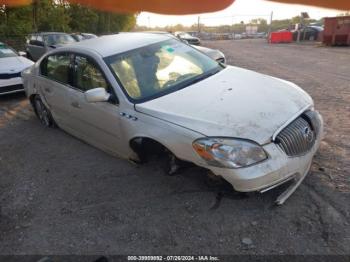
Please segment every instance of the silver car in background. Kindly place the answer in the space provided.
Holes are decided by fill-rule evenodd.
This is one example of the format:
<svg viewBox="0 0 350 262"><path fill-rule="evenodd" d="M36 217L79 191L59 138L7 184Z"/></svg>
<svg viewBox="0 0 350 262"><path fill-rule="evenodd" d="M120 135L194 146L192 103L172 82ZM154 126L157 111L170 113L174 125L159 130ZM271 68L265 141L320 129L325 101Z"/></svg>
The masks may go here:
<svg viewBox="0 0 350 262"><path fill-rule="evenodd" d="M220 51L220 50L208 48L206 47L193 45L193 47L209 56L211 58L217 61L218 62L225 64L226 62L226 58L223 52Z"/></svg>
<svg viewBox="0 0 350 262"><path fill-rule="evenodd" d="M276 201L280 205L295 191L309 171L313 157L320 144L323 134L323 121L319 113L314 110L313 100L305 91L290 82L237 67L223 65L205 55L194 48L166 34L138 33L123 33L84 41L52 51L41 58L34 66L22 73L26 93L38 117L45 126L57 125L71 134L109 153L141 163L152 154L161 154L169 156L169 163L187 161L206 169L230 182L235 190L245 192L255 191L264 192L289 181L293 181L288 189ZM177 166L171 164L171 169Z"/></svg>
<svg viewBox="0 0 350 262"><path fill-rule="evenodd" d="M28 36L25 49L26 50L27 58L32 59L30 60L36 61L43 55L47 52L58 47L68 44L74 43L77 41L70 35L65 33L57 32L42 32L38 33L34 33Z"/></svg>

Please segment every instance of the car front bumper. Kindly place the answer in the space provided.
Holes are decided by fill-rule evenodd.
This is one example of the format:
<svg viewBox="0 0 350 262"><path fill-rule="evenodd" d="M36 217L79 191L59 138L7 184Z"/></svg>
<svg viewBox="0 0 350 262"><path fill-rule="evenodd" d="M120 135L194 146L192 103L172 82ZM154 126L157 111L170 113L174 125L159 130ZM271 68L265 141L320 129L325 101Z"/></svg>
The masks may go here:
<svg viewBox="0 0 350 262"><path fill-rule="evenodd" d="M236 191L247 192L256 191L265 192L290 180L294 180L294 182L290 188L288 188L289 192L284 192L285 198L277 200L278 204L282 204L295 190L300 184L307 174L311 165L313 157L318 149L323 136L323 121L321 116L319 115L321 124L320 125L320 129L313 147L304 155L296 157L288 157L276 143L270 143L264 146L263 147L269 157L264 161L255 165L243 168L233 169L210 167L210 170L215 174L221 176L230 183L231 183Z"/></svg>
<svg viewBox="0 0 350 262"><path fill-rule="evenodd" d="M22 81L21 77L14 77L16 78L4 79L0 79L0 95L24 91L23 84L22 86Z"/></svg>

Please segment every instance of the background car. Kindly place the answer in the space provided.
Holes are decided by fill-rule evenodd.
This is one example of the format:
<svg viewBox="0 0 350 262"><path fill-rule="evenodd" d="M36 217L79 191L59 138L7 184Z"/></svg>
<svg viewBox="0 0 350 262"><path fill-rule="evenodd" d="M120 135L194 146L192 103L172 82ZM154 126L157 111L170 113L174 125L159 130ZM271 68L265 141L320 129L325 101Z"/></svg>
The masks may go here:
<svg viewBox="0 0 350 262"><path fill-rule="evenodd" d="M19 92L24 90L22 85L21 72L25 69L33 65L34 63L28 59L19 55L15 50L0 41L0 95L5 94Z"/></svg>
<svg viewBox="0 0 350 262"><path fill-rule="evenodd" d="M222 63L226 63L226 59L224 54L219 50L213 49L210 48L197 45L192 45L190 44L193 48L195 48L200 51L204 53L211 58L217 61ZM170 33L161 31L150 31L147 33L160 34L164 34L174 38L174 35ZM189 44L190 43L188 41L181 39L180 40L183 42L187 44ZM176 38L179 39L177 36Z"/></svg>
<svg viewBox="0 0 350 262"><path fill-rule="evenodd" d="M194 45L200 45L200 39L196 37L194 37L189 34L185 32L175 32L174 35L181 40L185 41L189 44Z"/></svg>
<svg viewBox="0 0 350 262"><path fill-rule="evenodd" d="M200 51L204 53L213 59L221 63L226 63L226 59L224 54L220 51L216 49L213 49L201 46L191 45L195 48Z"/></svg>
<svg viewBox="0 0 350 262"><path fill-rule="evenodd" d="M75 39L75 40L79 42L85 40L99 37L94 34L90 33L74 33L70 35Z"/></svg>
<svg viewBox="0 0 350 262"><path fill-rule="evenodd" d="M306 26L300 30L300 39L301 41L306 40L313 41L318 40L320 36L323 32L323 27L319 26ZM293 36L293 40L296 41L297 41L298 36L298 32L299 31L295 30L293 32L292 30Z"/></svg>
<svg viewBox="0 0 350 262"><path fill-rule="evenodd" d="M256 38L267 38L267 33L265 32L259 32L256 34Z"/></svg>
<svg viewBox="0 0 350 262"><path fill-rule="evenodd" d="M51 50L63 45L78 42L70 35L65 33L53 32L43 32L37 33L32 34L27 37L26 48L27 59L28 58L36 62L42 55Z"/></svg>
<svg viewBox="0 0 350 262"><path fill-rule="evenodd" d="M233 39L238 40L243 38L242 35L243 34L235 33L233 37Z"/></svg>

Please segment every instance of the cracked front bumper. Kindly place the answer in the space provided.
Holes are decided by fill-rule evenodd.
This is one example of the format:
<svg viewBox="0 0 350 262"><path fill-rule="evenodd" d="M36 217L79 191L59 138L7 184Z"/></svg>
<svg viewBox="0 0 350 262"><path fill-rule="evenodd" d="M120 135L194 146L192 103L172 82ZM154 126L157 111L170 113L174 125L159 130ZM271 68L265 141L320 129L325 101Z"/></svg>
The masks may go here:
<svg viewBox="0 0 350 262"><path fill-rule="evenodd" d="M211 171L215 174L221 176L230 183L231 183L236 191L247 192L256 191L265 192L287 182L287 181L294 180L291 186L277 199L277 203L281 204L295 191L307 174L311 165L313 157L318 149L323 136L323 122L320 116L320 130L314 145L306 154L296 157L288 157L276 143L270 143L262 147L268 153L269 157L267 160L252 166L244 168L233 169L210 167Z"/></svg>

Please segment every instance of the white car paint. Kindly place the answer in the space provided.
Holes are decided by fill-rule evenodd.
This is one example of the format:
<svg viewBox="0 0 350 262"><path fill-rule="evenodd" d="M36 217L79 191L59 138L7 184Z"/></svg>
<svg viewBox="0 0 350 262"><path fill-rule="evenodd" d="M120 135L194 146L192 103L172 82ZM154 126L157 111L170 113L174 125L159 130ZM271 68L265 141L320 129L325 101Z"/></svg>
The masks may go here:
<svg viewBox="0 0 350 262"><path fill-rule="evenodd" d="M145 103L135 105L137 110L159 118L167 120L196 131L206 136L213 136L236 137L252 140L262 144L270 142L273 133L297 112L309 105L312 105L312 99L303 91L293 84L284 82L278 79L251 71L236 67L228 66L227 68L215 75L198 83L194 84L191 88L186 88L170 94L159 99L152 100ZM201 97L197 101L196 97Z"/></svg>
<svg viewBox="0 0 350 262"><path fill-rule="evenodd" d="M24 57L19 56L15 56L13 57L8 57L0 58L0 75L5 74L14 74L22 72L25 69L33 65L34 63L28 59ZM9 91L7 92L3 92L1 91L1 87L4 87L20 85L22 84L22 80L20 76L19 77L15 77L7 79L0 79L0 90L0 94L17 92L19 91L23 91L23 89Z"/></svg>
<svg viewBox="0 0 350 262"><path fill-rule="evenodd" d="M29 98L39 95L59 126L66 131L83 140L112 154L129 159L135 159L136 155L130 146L130 141L138 137L151 138L168 148L177 158L188 161L210 170L215 174L224 177L237 191L265 191L293 178L295 183L277 200L278 204L282 204L296 189L308 172L314 155L323 136L323 122L319 114L315 113L320 120L319 132L316 137L314 145L305 154L291 157L287 155L274 141L275 135L307 110L313 110L313 101L303 90L290 82L236 67L229 66L213 76L180 90L146 102L135 104L129 101L103 59L105 57L169 39L167 35L138 33L130 33L103 37L85 41L53 51L47 55L59 52L78 52L89 56L100 66L118 98L120 104L116 105L105 102L88 103L83 92L75 92L70 88L40 76L39 68L42 58L31 68L23 73L26 93ZM269 158L256 164L240 168L223 168L208 164L193 148L193 144L198 138L221 137L246 139L253 141L265 151ZM60 110L52 110L56 103ZM63 92L66 88L68 93ZM75 107L74 103L80 106Z"/></svg>

